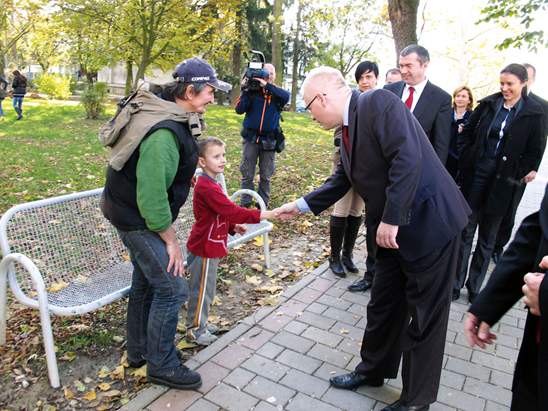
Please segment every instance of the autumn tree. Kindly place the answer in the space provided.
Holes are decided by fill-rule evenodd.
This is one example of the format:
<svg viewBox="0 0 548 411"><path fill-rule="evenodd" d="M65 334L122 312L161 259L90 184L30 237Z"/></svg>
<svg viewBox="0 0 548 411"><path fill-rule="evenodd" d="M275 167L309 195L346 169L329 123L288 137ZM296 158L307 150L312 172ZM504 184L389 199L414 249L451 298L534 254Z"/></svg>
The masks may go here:
<svg viewBox="0 0 548 411"><path fill-rule="evenodd" d="M17 57L17 52L16 47L18 43L22 39L31 31L39 9L41 6L42 2L38 0L0 0L0 74L4 74L8 58L9 53L13 59Z"/></svg>
<svg viewBox="0 0 548 411"><path fill-rule="evenodd" d="M134 80L134 87L139 79L143 79L146 72L153 64L162 68L171 67L184 58L197 54L213 55L217 51L225 51L231 38L228 34L227 22L233 18L236 0L118 0L89 0L84 3L79 0L59 0L58 4L66 11L76 15L88 17L108 27L110 38L107 44L115 45L115 50L127 64L134 65L137 70Z"/></svg>

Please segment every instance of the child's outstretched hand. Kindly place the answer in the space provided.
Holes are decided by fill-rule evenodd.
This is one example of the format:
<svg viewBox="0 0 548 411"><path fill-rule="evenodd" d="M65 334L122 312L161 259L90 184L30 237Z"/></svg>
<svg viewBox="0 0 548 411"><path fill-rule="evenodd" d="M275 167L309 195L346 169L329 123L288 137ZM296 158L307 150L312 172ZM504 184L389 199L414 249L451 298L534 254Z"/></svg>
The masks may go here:
<svg viewBox="0 0 548 411"><path fill-rule="evenodd" d="M247 232L247 226L243 224L235 224L234 227L234 232L238 234L242 235Z"/></svg>

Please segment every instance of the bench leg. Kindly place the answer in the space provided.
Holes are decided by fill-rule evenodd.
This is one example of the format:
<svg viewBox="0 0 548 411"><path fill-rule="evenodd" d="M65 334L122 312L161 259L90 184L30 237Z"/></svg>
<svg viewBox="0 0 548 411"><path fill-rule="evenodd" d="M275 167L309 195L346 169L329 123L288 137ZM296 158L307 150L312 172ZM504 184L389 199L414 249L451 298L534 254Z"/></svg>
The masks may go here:
<svg viewBox="0 0 548 411"><path fill-rule="evenodd" d="M264 233L266 234L263 234L264 257L265 257L265 266L267 269L270 268L271 263L270 261L270 257L269 240L268 233Z"/></svg>
<svg viewBox="0 0 548 411"><path fill-rule="evenodd" d="M6 345L6 331L7 309L7 265L9 265L5 263L0 265L0 346Z"/></svg>
<svg viewBox="0 0 548 411"><path fill-rule="evenodd" d="M41 293L39 290L39 307L43 338L48 370L50 385L54 388L60 387L60 382L56 358L51 322L50 316L47 303L47 297L46 293Z"/></svg>

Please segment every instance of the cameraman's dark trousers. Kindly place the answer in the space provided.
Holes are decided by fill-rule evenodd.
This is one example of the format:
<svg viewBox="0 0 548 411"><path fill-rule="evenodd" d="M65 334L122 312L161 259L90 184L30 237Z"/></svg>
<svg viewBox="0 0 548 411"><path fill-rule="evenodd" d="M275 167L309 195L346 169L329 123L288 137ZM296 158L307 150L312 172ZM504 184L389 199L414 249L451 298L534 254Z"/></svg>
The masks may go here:
<svg viewBox="0 0 548 411"><path fill-rule="evenodd" d="M254 140L250 141L244 138L242 144L242 157L240 166L240 170L242 175L241 188L246 189L255 190L254 183L254 178L258 158L259 174L259 183L257 191L268 207L270 195L270 181L275 169L275 156L276 152L274 150L268 151L263 150L262 145ZM247 207L251 204L252 198L246 194L241 197L241 206Z"/></svg>

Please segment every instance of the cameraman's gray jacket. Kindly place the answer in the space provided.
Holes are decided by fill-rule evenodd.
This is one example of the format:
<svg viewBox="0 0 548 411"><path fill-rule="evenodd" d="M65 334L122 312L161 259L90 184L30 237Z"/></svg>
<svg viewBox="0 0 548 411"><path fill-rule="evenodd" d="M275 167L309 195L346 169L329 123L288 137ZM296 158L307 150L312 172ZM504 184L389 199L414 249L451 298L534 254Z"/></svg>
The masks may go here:
<svg viewBox="0 0 548 411"><path fill-rule="evenodd" d="M144 88L139 89L130 96L115 117L101 127L99 131L99 139L103 145L111 148L109 164L115 171L120 171L152 127L161 121L170 120L187 124L192 135L196 137L201 135L203 125L201 113L184 112L183 108L173 102L167 101Z"/></svg>

